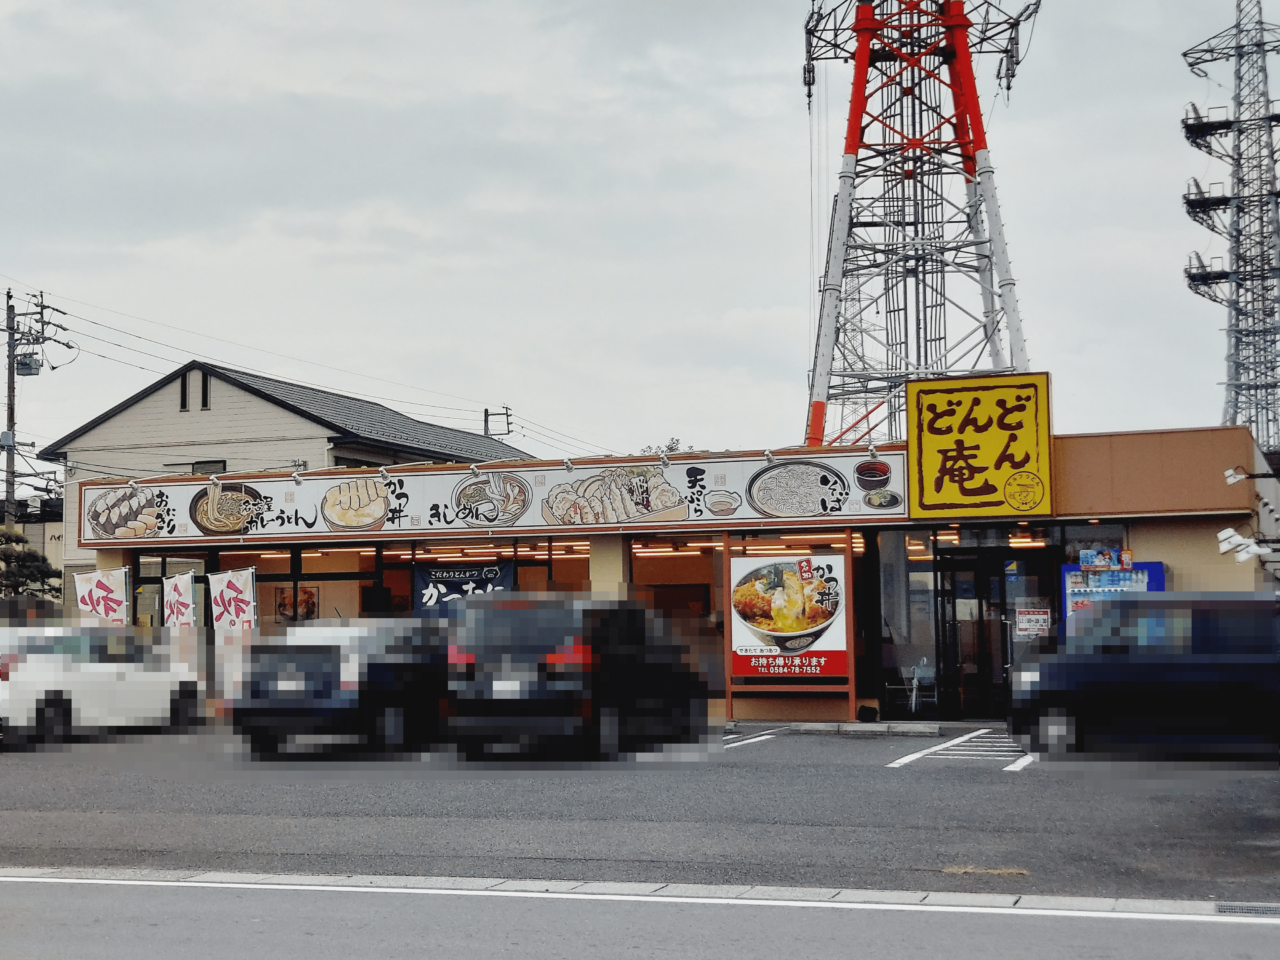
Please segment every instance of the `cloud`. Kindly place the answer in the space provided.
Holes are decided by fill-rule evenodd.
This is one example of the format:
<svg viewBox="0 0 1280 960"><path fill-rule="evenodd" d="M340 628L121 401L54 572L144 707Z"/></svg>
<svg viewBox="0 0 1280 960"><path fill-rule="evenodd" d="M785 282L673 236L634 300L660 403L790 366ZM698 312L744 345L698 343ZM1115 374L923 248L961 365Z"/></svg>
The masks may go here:
<svg viewBox="0 0 1280 960"><path fill-rule="evenodd" d="M161 355L151 358L99 343L94 349L160 371L196 354L407 402L457 404L413 387L466 398L471 407L502 405L587 442L623 452L675 435L701 448L777 447L800 441L812 344L811 197L819 263L847 96L847 66L823 65L827 129L817 113L816 180L810 181L810 120L799 80L806 2L433 2L40 2L10 2L0 14L0 112L13 136L0 159L7 195L0 272L57 294L241 343L238 348L77 305L73 312L162 341L151 345L72 320L72 327ZM1180 64L1179 51L1224 26L1231 13L1184 2L1105 4L1046 4L1010 102L989 114L992 149L1033 361L1054 372L1059 430L1098 430L1215 423L1221 403L1221 312L1185 291L1180 265L1208 236L1180 213L1182 185L1206 164L1181 138L1182 103L1207 89ZM51 440L154 379L153 373L89 356L25 385L18 429ZM316 369L311 360L407 386Z"/></svg>

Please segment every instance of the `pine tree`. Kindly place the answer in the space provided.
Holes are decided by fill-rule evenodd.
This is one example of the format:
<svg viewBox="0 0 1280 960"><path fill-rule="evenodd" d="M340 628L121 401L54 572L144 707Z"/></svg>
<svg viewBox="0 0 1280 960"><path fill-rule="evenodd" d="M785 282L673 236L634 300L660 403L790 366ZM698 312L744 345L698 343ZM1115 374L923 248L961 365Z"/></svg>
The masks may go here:
<svg viewBox="0 0 1280 960"><path fill-rule="evenodd" d="M51 565L46 556L31 548L26 537L13 531L0 531L0 597L24 596L43 597L56 599L61 597L62 589L51 582L61 578L61 572Z"/></svg>

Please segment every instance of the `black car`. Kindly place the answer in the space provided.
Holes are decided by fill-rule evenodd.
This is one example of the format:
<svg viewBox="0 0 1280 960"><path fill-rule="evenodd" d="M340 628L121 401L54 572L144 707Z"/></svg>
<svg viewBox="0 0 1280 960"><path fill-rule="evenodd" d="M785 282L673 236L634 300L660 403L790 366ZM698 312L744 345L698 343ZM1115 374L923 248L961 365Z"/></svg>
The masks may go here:
<svg viewBox="0 0 1280 960"><path fill-rule="evenodd" d="M233 727L247 739L255 755L275 756L290 739L301 736L356 737L367 747L380 751L428 750L442 741L440 720L447 691L444 649L438 624L424 621L371 620L328 625L318 624L293 629L281 642L262 642L249 647L247 679L232 712Z"/></svg>
<svg viewBox="0 0 1280 960"><path fill-rule="evenodd" d="M651 611L637 600L607 600L570 596L487 595L467 602L450 617L447 630L448 702L444 733L466 759L483 760L529 757L545 759L606 760L669 743L700 743L708 726L707 702L716 682L716 670L697 660L696 642L692 648L676 622Z"/></svg>
<svg viewBox="0 0 1280 960"><path fill-rule="evenodd" d="M1010 732L1026 749L1044 759L1101 759L1152 761L1211 761L1236 766L1276 766L1280 755L1280 608L1274 595L1190 593L1126 594L1074 614L1022 654L1014 668Z"/></svg>

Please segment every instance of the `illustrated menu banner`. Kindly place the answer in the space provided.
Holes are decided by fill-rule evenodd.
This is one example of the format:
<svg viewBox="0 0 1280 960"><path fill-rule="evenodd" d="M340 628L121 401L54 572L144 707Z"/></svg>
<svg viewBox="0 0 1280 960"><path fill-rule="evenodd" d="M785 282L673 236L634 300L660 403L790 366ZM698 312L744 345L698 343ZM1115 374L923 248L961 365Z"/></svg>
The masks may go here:
<svg viewBox="0 0 1280 960"><path fill-rule="evenodd" d="M705 459L563 467L543 465L532 468L460 469L267 478L244 481L177 481L126 486L81 484L80 545L90 547L159 541L170 543L277 541L294 539L395 538L426 533L582 531L586 528L638 528L679 524L724 525L734 520L845 520L854 524L907 517L906 455L898 451L876 455L853 453Z"/></svg>
<svg viewBox="0 0 1280 960"><path fill-rule="evenodd" d="M124 625L133 621L129 590L129 571L127 567L107 570L96 570L75 575L77 605L81 611L92 614L113 625Z"/></svg>
<svg viewBox="0 0 1280 960"><path fill-rule="evenodd" d="M514 563L510 560L476 565L433 565L419 564L414 567L414 613L431 612L447 602L497 591L511 591L515 586Z"/></svg>
<svg viewBox="0 0 1280 960"><path fill-rule="evenodd" d="M907 384L909 454L912 465L910 514L913 518L995 516L1043 516L1051 514L1051 502L1049 374L1040 373L932 381L914 381Z"/></svg>
<svg viewBox="0 0 1280 960"><path fill-rule="evenodd" d="M733 558L729 564L733 587L731 602L732 675L776 678L783 682L787 677L822 676L847 676L846 611L846 585L843 556L813 556L778 558Z"/></svg>

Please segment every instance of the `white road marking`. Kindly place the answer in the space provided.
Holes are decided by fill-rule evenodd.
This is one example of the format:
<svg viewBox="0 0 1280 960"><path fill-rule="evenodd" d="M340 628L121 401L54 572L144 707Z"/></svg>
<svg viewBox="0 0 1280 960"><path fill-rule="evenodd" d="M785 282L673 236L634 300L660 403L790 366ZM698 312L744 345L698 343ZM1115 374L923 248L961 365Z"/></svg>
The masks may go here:
<svg viewBox="0 0 1280 960"><path fill-rule="evenodd" d="M1004 762L1015 761L1023 758L1024 752L1007 734L991 732L976 737L962 744L946 748L931 755L928 759L943 760L994 760Z"/></svg>
<svg viewBox="0 0 1280 960"><path fill-rule="evenodd" d="M760 742L766 740L776 738L772 735L762 735L754 737L751 739L743 740L725 745L725 749Z"/></svg>
<svg viewBox="0 0 1280 960"><path fill-rule="evenodd" d="M1018 760L1003 768L1004 771L1020 771L1036 760L1034 754L1027 754Z"/></svg>
<svg viewBox="0 0 1280 960"><path fill-rule="evenodd" d="M964 735L936 746L906 756L885 765L889 768L897 768L921 758L940 751L952 746L965 742L986 733L990 733L991 729L982 729Z"/></svg>
<svg viewBox="0 0 1280 960"><path fill-rule="evenodd" d="M276 883L258 882L254 883L170 880L141 880L0 876L0 883L13 883L158 887L198 889L259 890L387 895L447 896L660 903L792 908L937 913L962 913L1013 916L1040 916L1091 919L1110 919L1280 925L1280 917L1237 915L1060 909L1056 908L1022 908L1015 906L990 906L927 904L894 904L866 902L763 899L736 897L663 896L659 894L616 894L475 889L449 889L414 887L385 887Z"/></svg>

